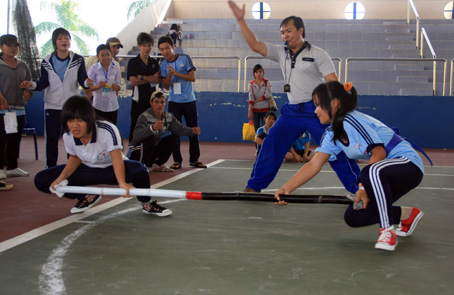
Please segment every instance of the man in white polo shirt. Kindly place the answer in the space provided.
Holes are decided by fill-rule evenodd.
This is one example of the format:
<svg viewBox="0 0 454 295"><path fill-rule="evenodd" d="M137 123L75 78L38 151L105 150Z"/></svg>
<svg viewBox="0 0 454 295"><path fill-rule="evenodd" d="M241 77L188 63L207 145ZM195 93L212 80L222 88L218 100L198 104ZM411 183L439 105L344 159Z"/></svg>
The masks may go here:
<svg viewBox="0 0 454 295"><path fill-rule="evenodd" d="M312 92L314 88L324 81L337 81L334 65L326 52L304 40L305 34L303 19L291 15L281 22L281 36L285 45L275 45L268 43L260 42L248 26L244 18L245 14L245 4L241 9L232 1L227 1L240 26L244 39L252 50L269 59L279 62L285 81L285 85L283 91L287 93L289 102L281 108L281 114L264 141L260 152L254 165L252 173L245 190L247 192L258 192L269 185L277 174L286 154L299 135L308 130L316 141L320 142L327 125L322 125L314 112L315 106L312 101ZM347 195L355 194L358 189L359 174L360 170L355 161L349 159L342 153L338 158L330 163L347 190Z"/></svg>

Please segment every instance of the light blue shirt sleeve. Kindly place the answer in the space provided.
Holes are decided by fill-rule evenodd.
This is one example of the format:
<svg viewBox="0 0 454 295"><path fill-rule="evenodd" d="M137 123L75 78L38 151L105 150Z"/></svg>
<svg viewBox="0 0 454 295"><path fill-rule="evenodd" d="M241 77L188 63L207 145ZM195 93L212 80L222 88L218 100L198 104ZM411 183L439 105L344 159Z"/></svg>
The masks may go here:
<svg viewBox="0 0 454 295"><path fill-rule="evenodd" d="M331 155L328 161L332 161L336 160L337 156L342 150L343 149L339 147L333 142L333 138L334 134L333 131L329 130L329 126L323 136L320 145L316 150L315 153L320 152L324 153L329 154Z"/></svg>
<svg viewBox="0 0 454 295"><path fill-rule="evenodd" d="M193 82L178 77L174 75L171 79L171 82L169 98L169 102L186 103L191 102L196 100L195 94L193 88ZM197 69L193 66L191 58L188 55L182 54L177 56L176 60L173 62L164 61L161 65L161 76L165 78L168 74L167 65L172 66L176 72L186 75L191 71ZM165 64L165 73L162 68ZM176 83L179 83L178 88L176 88ZM175 89L179 89L178 93Z"/></svg>
<svg viewBox="0 0 454 295"><path fill-rule="evenodd" d="M166 60L163 60L160 64L160 74L162 78L166 78L168 75L168 70L167 66L168 64Z"/></svg>
<svg viewBox="0 0 454 295"><path fill-rule="evenodd" d="M261 127L256 131L256 135L261 135L259 134L265 133L264 127L263 126Z"/></svg>

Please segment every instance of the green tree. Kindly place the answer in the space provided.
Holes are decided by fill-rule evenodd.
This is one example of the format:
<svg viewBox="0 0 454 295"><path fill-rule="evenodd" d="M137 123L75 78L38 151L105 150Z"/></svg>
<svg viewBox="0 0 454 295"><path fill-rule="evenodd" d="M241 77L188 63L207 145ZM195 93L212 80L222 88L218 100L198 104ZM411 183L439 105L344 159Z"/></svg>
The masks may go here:
<svg viewBox="0 0 454 295"><path fill-rule="evenodd" d="M60 0L62 1L48 2L41 3L42 8L48 7L54 9L57 17L57 23L51 22L42 22L35 27L35 30L38 35L51 32L60 27L64 28L70 32L73 43L75 43L79 53L86 55L90 53L87 45L83 40L81 36L90 37L94 37L99 40L98 34L96 30L88 25L85 21L83 21L75 11L78 4L70 0ZM41 53L43 57L53 51L52 41L50 38L41 48Z"/></svg>
<svg viewBox="0 0 454 295"><path fill-rule="evenodd" d="M128 5L127 16L128 21L132 15L134 18L143 10L155 1L156 0L139 0L132 2L129 6Z"/></svg>

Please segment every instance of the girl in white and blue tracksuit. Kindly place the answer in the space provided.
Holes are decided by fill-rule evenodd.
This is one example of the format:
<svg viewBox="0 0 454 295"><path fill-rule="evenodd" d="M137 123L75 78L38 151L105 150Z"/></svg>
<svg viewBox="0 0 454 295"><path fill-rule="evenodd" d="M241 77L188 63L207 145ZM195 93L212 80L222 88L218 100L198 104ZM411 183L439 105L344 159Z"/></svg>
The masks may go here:
<svg viewBox="0 0 454 295"><path fill-rule="evenodd" d="M363 202L363 209L356 211L351 204L345 212L344 219L349 226L358 227L376 224L380 224L381 231L375 248L393 251L397 243L397 236L406 236L412 233L407 228L395 230L393 226L401 222L417 216L416 224L422 214L418 208L394 206L394 202L419 185L423 177L424 169L422 160L409 142L403 139L390 128L374 118L355 110L358 102L356 91L351 85L341 84L335 81L321 84L314 90L313 95L316 108L315 112L322 124L331 124L326 130L324 135L313 159L300 170L295 176L276 192L276 196L279 200L279 194L287 194L294 190L317 174L325 162L343 151L349 159L364 160L369 160L369 164L361 170L360 179L360 188L356 197L355 204Z"/></svg>
<svg viewBox="0 0 454 295"><path fill-rule="evenodd" d="M88 88L86 82L88 78L83 57L70 51L66 58L60 59L57 53L58 48L56 43L58 38L63 35L71 37L69 32L63 28L59 28L54 31L52 35L52 41L55 51L44 58L41 65L41 74L40 78L30 89L36 91L45 90L44 104L45 116L46 157L46 167L52 167L57 165L58 153L58 141L62 134L61 128L60 117L61 110L63 105L69 97L76 95L80 95L79 85L86 89Z"/></svg>

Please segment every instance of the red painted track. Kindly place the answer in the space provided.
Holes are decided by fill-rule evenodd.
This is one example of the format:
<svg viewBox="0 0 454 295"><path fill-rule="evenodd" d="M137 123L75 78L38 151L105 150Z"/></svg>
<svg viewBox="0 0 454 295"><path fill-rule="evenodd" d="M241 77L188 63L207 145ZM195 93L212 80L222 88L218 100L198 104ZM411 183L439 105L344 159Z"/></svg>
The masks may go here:
<svg viewBox="0 0 454 295"><path fill-rule="evenodd" d="M39 192L35 187L33 183L34 175L45 167L44 158L44 137L38 137L38 142L39 160L35 160L33 140L32 136L28 136L23 138L21 145L21 151L19 163L19 167L30 173L30 177L25 177L9 178L3 181L14 184L14 188L10 191L0 191L0 242L4 241L39 227L69 216L71 215L69 211L75 203L75 201ZM240 143L236 144L226 143L201 143L201 156L200 160L204 163L209 163L219 159L230 159L253 160L255 157L255 148L253 143ZM155 184L179 174L196 169L189 166L188 160L188 142L183 140L181 149L183 157L186 161L181 169L171 172L150 172L151 183ZM59 153L59 164L64 164L66 159L66 154L62 143L60 140ZM104 196L99 205L118 197L116 196Z"/></svg>

